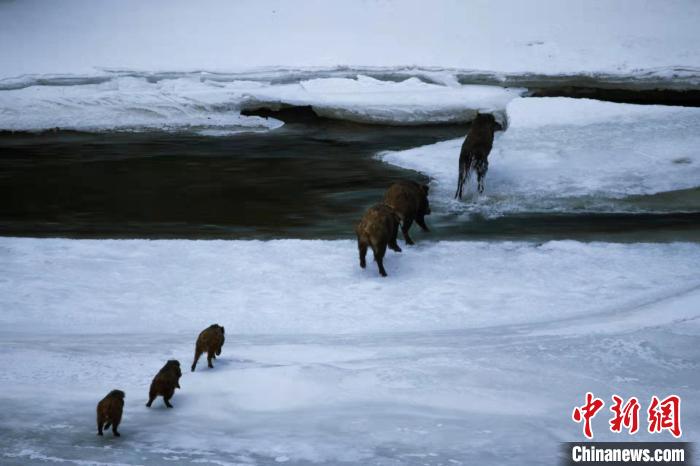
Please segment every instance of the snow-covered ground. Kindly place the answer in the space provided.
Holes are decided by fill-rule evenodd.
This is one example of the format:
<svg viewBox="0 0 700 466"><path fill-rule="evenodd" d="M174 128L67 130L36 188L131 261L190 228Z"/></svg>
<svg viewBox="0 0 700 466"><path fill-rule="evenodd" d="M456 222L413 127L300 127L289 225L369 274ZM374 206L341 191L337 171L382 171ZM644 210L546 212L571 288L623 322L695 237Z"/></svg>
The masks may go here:
<svg viewBox="0 0 700 466"><path fill-rule="evenodd" d="M295 83L279 84L255 81L225 80L205 74L151 82L147 77L120 77L97 83L60 85L56 83L0 90L0 130L33 131L56 128L89 131L154 129L207 131L218 130L220 134L278 128L282 123L276 119L241 116L240 110L263 107L278 108L283 105L311 106L318 115L351 121L400 125L463 122L472 120L476 111L503 112L508 102L522 93L524 89L512 89L490 86L425 83L414 77L398 82L380 80L360 75L355 78L332 78L304 80Z"/></svg>
<svg viewBox="0 0 700 466"><path fill-rule="evenodd" d="M1 238L0 300L2 333L0 359L0 453L3 464L51 463L82 464L342 464L555 464L560 441L581 439L580 427L570 420L570 413L588 389L604 399L615 393L647 400L653 393L682 395L684 439L693 441L700 423L698 383L700 295L700 244L617 244L565 242L533 243L424 242L386 259L389 277L380 279L371 262L363 272L357 264L355 244L350 241L104 241ZM151 410L144 407L149 381L166 359L175 358L189 366L197 332L214 321L226 326L227 341L213 371L201 365L196 373L185 372L171 411L158 402ZM127 391L121 439L95 436L94 405L108 390L118 387ZM606 415L593 422L597 440L627 438L608 433Z"/></svg>
<svg viewBox="0 0 700 466"><path fill-rule="evenodd" d="M426 66L497 72L528 72L549 74L610 72L635 75L650 69L671 74L679 66L697 76L700 65L697 26L700 21L700 4L692 0L659 1L655 0L568 1L556 0L501 0L496 4L487 0L439 0L428 3L418 0L355 0L323 1L245 0L233 2L214 0L193 3L182 0L95 2L88 0L53 2L29 0L0 2L0 78L31 74L99 74L104 68L149 71L238 71L271 66L301 67L370 66Z"/></svg>
<svg viewBox="0 0 700 466"><path fill-rule="evenodd" d="M507 105L508 129L504 132L497 132L489 163L484 196L475 197L475 176L471 180L466 198L461 201L453 200L456 184L459 154L464 137L403 151L385 152L379 155L386 162L427 174L432 180L431 198L444 208L456 212L477 212L488 215L498 215L509 212L586 211L634 211L634 204L625 205L618 201L631 196L648 195L700 187L700 108L620 104L583 99L553 98L516 98Z"/></svg>
<svg viewBox="0 0 700 466"><path fill-rule="evenodd" d="M0 239L4 267L0 305L9 311L0 316L2 328L34 333L111 332L156 331L166 324L169 331L193 331L205 320L225 320L238 333L320 333L433 331L534 323L577 318L606 310L617 310L677 294L697 284L698 245L675 246L599 244L583 245L571 241L542 244L455 242L430 243L388 257L386 267L392 279L374 280L378 275L375 265L362 272L357 263L356 246L350 242L283 240L273 241L92 241ZM645 269L650 260L656 264L653 274ZM511 269L512 281L504 277L505 267ZM657 282L659 275L665 277L662 288Z"/></svg>

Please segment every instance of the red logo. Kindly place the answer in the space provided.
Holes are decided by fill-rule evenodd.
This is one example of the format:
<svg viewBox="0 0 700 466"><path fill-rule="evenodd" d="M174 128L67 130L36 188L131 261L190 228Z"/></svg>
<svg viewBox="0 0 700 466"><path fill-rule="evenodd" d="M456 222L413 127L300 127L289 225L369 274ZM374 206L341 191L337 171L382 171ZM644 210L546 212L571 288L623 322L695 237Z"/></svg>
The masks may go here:
<svg viewBox="0 0 700 466"><path fill-rule="evenodd" d="M574 408L572 415L572 419L577 423L584 422L583 432L586 437L590 439L594 437L593 436L591 425L591 420L604 405L603 399L595 398L591 392L587 392L586 397L586 402L583 406Z"/></svg>
<svg viewBox="0 0 700 466"><path fill-rule="evenodd" d="M681 401L679 396L672 395L660 401L658 397L652 396L651 402L647 412L648 414L648 432L653 433L661 432L667 429L674 437L679 438L682 433L680 425L680 407Z"/></svg>
<svg viewBox="0 0 700 466"><path fill-rule="evenodd" d="M653 434L667 431L677 438L681 437L682 433L680 421L680 412L681 398L676 395L671 395L661 400L656 396L652 396L647 412L648 432ZM639 431L639 421L640 403L636 397L631 397L626 401L618 395L612 395L613 404L609 407L613 415L609 422L610 432L621 433L625 428L630 435ZM598 412L604 407L605 403L602 399L595 397L591 392L587 392L584 405L575 407L572 413L572 419L577 423L583 423L583 434L589 439L593 439L592 421Z"/></svg>
<svg viewBox="0 0 700 466"><path fill-rule="evenodd" d="M615 404L609 409L614 413L614 417L609 422L611 431L619 433L622 429L622 427L626 428L630 434L635 434L639 428L639 414L640 406L636 397L632 397L623 405L623 399L616 395L612 395L612 399Z"/></svg>

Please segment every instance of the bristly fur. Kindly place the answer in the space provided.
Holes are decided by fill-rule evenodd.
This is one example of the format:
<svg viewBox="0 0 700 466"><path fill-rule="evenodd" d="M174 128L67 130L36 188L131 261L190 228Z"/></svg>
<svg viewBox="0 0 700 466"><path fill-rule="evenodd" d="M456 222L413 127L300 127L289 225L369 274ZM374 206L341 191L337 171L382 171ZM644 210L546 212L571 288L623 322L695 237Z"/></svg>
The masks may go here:
<svg viewBox="0 0 700 466"><path fill-rule="evenodd" d="M150 407L157 396L162 396L165 404L169 408L174 407L170 404L170 400L174 394L176 388L180 388L179 381L182 374L179 361L175 360L169 360L160 370L153 379L149 392L149 400L145 406Z"/></svg>
<svg viewBox="0 0 700 466"><path fill-rule="evenodd" d="M384 268L383 261L387 246L391 249L397 252L401 252L401 248L397 245L397 237L400 218L398 214L390 207L385 204L377 204L367 210L363 217L356 227L356 231L360 260L360 267L366 268L366 255L368 247L371 247L381 275L386 278L387 274Z"/></svg>
<svg viewBox="0 0 700 466"><path fill-rule="evenodd" d="M98 403L96 410L98 435L102 436L104 430L111 428L114 436L119 437L120 433L117 430L122 418L123 409L125 394L122 390L113 390Z"/></svg>
<svg viewBox="0 0 700 466"><path fill-rule="evenodd" d="M225 341L225 332L224 327L217 324L213 324L201 332L198 337L196 342L194 359L190 370L194 372L199 358L205 351L207 354L208 368L213 368L212 360L221 354L222 347Z"/></svg>
<svg viewBox="0 0 700 466"><path fill-rule="evenodd" d="M471 126L468 134L462 146L459 161L459 171L457 189L455 193L455 199L462 197L464 185L469 178L469 175L472 169L477 172L478 182L478 192L483 194L485 176L488 170L488 157L492 148L494 136L494 132L503 128L495 119L493 115L489 114L477 114L477 115Z"/></svg>
<svg viewBox="0 0 700 466"><path fill-rule="evenodd" d="M402 180L391 185L385 194L384 199L384 203L393 208L401 220L401 228L406 244L410 245L415 244L409 234L409 230L414 220L425 232L430 231L425 223L425 216L431 213L428 197L429 187L426 185L417 183L413 181Z"/></svg>

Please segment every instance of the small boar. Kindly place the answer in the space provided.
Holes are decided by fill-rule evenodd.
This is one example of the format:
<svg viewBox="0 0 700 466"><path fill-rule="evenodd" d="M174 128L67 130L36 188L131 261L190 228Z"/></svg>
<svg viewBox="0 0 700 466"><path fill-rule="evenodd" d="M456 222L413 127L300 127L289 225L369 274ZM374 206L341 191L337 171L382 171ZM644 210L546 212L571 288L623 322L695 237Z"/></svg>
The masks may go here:
<svg viewBox="0 0 700 466"><path fill-rule="evenodd" d="M409 230L414 220L426 232L430 231L425 223L425 216L431 214L428 198L429 186L410 181L404 180L395 183L391 185L385 194L384 199L384 203L394 209L401 220L401 228L406 244L413 246L414 242L409 235Z"/></svg>
<svg viewBox="0 0 700 466"><path fill-rule="evenodd" d="M377 262L380 274L384 277L388 276L383 265L383 260L387 246L391 249L397 252L402 252L397 243L397 236L400 219L397 213L390 207L384 204L377 204L367 210L360 222L356 227L356 230L360 260L360 267L366 268L366 255L368 247L372 248L375 261Z"/></svg>
<svg viewBox="0 0 700 466"><path fill-rule="evenodd" d="M121 421L123 411L125 392L118 390L113 390L99 402L96 409L98 435L103 436L103 429L106 430L111 426L113 435L119 438L120 434L117 429Z"/></svg>
<svg viewBox="0 0 700 466"><path fill-rule="evenodd" d="M492 114L478 114L472 123L470 129L461 149L459 161L459 173L457 190L455 194L455 199L462 197L464 183L468 180L470 172L473 168L477 173L478 179L478 192L483 194L484 186L484 179L488 169L488 157L492 148L495 131L503 129Z"/></svg>
<svg viewBox="0 0 700 466"><path fill-rule="evenodd" d="M198 337L196 343L194 360L191 367L191 371L194 372L199 358L205 352L207 352L207 360L209 368L213 368L212 360L221 354L221 349L225 340L224 331L224 327L217 324L213 324L201 332Z"/></svg>
<svg viewBox="0 0 700 466"><path fill-rule="evenodd" d="M169 360L159 371L154 378L151 384L149 392L149 400L146 405L149 409L157 396L162 396L165 404L169 408L173 407L169 401L174 394L176 388L180 388L179 381L182 374L179 361L175 360Z"/></svg>

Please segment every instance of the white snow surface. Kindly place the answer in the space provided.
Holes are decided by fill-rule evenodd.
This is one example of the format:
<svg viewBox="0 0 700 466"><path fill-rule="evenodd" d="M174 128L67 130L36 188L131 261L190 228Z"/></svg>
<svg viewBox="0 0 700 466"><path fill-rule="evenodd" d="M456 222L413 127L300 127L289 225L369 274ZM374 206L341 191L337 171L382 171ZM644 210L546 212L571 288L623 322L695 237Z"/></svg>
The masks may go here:
<svg viewBox="0 0 700 466"><path fill-rule="evenodd" d="M0 90L0 130L35 131L56 128L89 131L120 130L194 130L206 135L222 135L245 131L258 131L278 128L283 123L273 118L247 117L240 114L243 108L278 108L283 105L310 106L320 116L367 123L408 124L462 122L472 120L476 111L504 111L508 102L522 93L523 89L511 89L494 86L428 84L414 77L398 82L380 80L369 77L312 79L290 84L275 84L253 81L222 81L203 73L197 76L151 81L146 77L119 77L95 84L39 85L15 89Z"/></svg>
<svg viewBox="0 0 700 466"><path fill-rule="evenodd" d="M485 464L556 464L560 441L581 440L581 427L570 420L571 411L589 390L608 401L613 393L646 401L653 395L679 394L683 400L684 440L696 441L700 421L698 372L700 324L700 244L614 244L565 241L544 243L424 242L387 257L388 278L380 278L373 263L360 270L353 241L108 241L0 238L0 384L0 461L4 464L277 464ZM127 391L121 439L95 436L94 404L112 388ZM170 358L180 359L185 371L170 411L158 400L150 410L144 406L151 377ZM212 370L201 361L196 373L187 371L198 331L215 321L226 327L226 343ZM610 434L604 414L593 421L595 440L625 440L625 434ZM640 434L634 440L670 440L670 434Z"/></svg>
<svg viewBox="0 0 700 466"><path fill-rule="evenodd" d="M163 316L170 316L169 331L193 330L205 315L212 321L227 321L237 333L356 333L464 329L566 319L653 300L696 286L699 246L681 245L672 247L640 245L636 255L632 247L612 244L587 246L572 242L553 242L537 246L526 243L439 242L409 249L407 254L391 254L386 261L391 280L369 280L378 274L372 262L364 272L357 266L355 246L350 242L286 240L270 241L84 241L0 239L5 274L0 289L0 307L9 310L0 316L1 327L19 331L70 333L76 328L92 332L156 331L162 327ZM665 277L663 291L654 283L660 275ZM644 264L656 262L654 274L649 274ZM590 276L605 261L607 271ZM621 292L628 289L640 290L632 294Z"/></svg>
<svg viewBox="0 0 700 466"><path fill-rule="evenodd" d="M617 199L700 187L700 108L621 104L584 99L554 98L516 98L507 105L508 129L504 132L497 132L489 162L484 196L475 195L475 174L471 178L468 191L462 201L453 200L457 179L459 154L464 137L403 151L382 152L379 157L386 162L427 174L432 183L431 199L451 211L494 215L523 211L606 211L622 209Z"/></svg>
<svg viewBox="0 0 700 466"><path fill-rule="evenodd" d="M700 64L697 26L700 22L700 4L692 0L620 0L584 2L575 0L501 1L496 4L487 0L439 0L428 3L418 0L336 0L305 0L291 3L283 0L210 0L202 2L159 0L144 2L136 0L112 1L69 0L60 2L28 1L0 1L0 77L15 77L27 74L72 74L93 75L106 68L151 71L236 71L276 66L305 68L347 66L424 66L498 72L527 72L553 74L609 72L633 75L650 68L661 72L681 66L697 75Z"/></svg>

